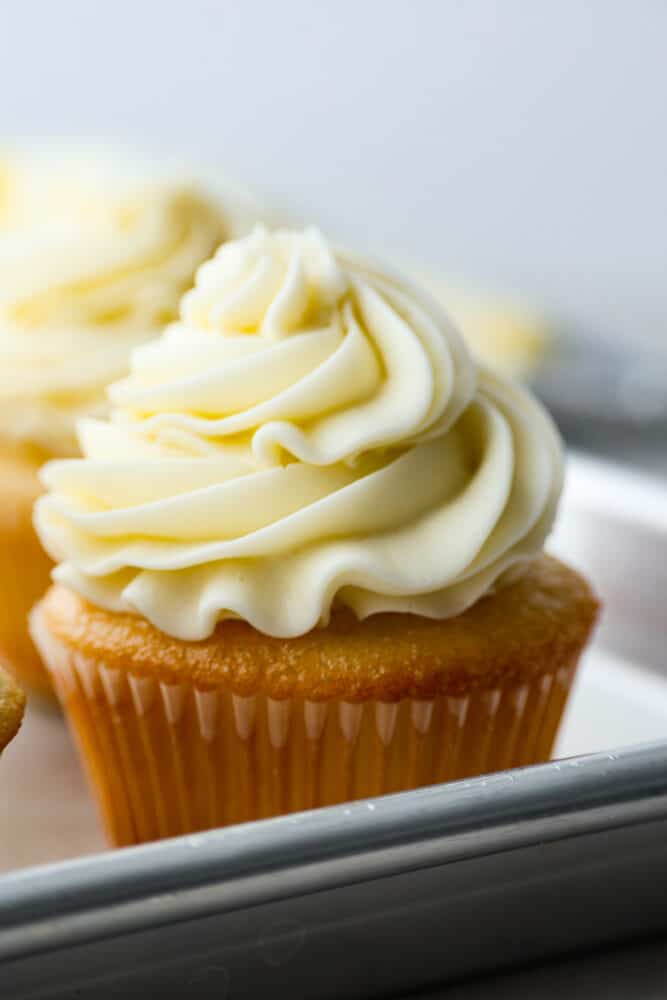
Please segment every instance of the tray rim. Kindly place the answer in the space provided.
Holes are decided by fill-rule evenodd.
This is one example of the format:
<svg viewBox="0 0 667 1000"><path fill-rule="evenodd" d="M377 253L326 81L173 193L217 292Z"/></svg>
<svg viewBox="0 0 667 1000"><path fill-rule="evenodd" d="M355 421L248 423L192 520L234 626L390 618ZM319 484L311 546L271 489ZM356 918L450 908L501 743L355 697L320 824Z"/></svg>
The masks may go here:
<svg viewBox="0 0 667 1000"><path fill-rule="evenodd" d="M0 882L0 962L137 930L149 924L157 926L397 874L615 828L667 820L667 740L619 751L591 754L447 784L177 838L8 873Z"/></svg>

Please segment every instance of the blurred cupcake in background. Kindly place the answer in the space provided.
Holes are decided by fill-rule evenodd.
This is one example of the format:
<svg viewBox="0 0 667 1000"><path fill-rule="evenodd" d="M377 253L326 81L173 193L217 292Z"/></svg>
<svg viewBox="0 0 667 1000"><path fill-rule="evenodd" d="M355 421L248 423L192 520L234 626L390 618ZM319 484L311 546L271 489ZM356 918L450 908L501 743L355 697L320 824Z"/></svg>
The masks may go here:
<svg viewBox="0 0 667 1000"><path fill-rule="evenodd" d="M12 677L0 668L0 754L7 745L14 737L18 731L22 722L25 705L25 696Z"/></svg>
<svg viewBox="0 0 667 1000"><path fill-rule="evenodd" d="M316 230L270 232L260 226L247 238L225 245L199 271L195 287L183 299L179 318L159 339L134 351L130 375L111 389L111 420L86 419L79 426L84 458L50 463L42 473L48 491L37 503L35 525L56 562L55 584L32 615L33 631L69 718L113 843L124 844L390 792L548 759L579 657L595 621L598 606L585 580L541 551L556 514L564 470L560 440L548 416L525 390L477 365L435 299L385 269L330 246Z"/></svg>
<svg viewBox="0 0 667 1000"><path fill-rule="evenodd" d="M506 376L528 382L541 367L553 347L554 337L547 320L537 312L509 298L498 296L470 286L463 286L437 276L432 272L421 272L412 268L419 282L441 302L463 334L471 351L479 361Z"/></svg>
<svg viewBox="0 0 667 1000"><path fill-rule="evenodd" d="M196 268L224 240L238 236L253 222L248 204L228 189L176 175L146 162L119 162L97 153L8 153L0 162L0 660L32 688L48 693L49 682L27 633L26 612L48 585L50 564L38 544L31 523L31 508L40 490L36 470L46 458L78 454L74 425L81 415L104 412L106 384L124 375L131 350L174 318L180 296L190 286Z"/></svg>

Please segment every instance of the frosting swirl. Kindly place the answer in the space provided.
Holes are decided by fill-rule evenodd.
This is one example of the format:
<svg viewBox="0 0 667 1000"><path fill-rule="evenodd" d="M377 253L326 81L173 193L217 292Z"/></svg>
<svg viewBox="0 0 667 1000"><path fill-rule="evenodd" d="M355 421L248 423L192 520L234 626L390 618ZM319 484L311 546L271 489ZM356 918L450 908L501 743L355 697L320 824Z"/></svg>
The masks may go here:
<svg viewBox="0 0 667 1000"><path fill-rule="evenodd" d="M37 503L36 524L46 549L59 562L55 577L106 609L137 611L166 633L192 641L208 636L222 617L240 617L264 633L289 638L326 623L333 603L349 606L360 618L381 611L402 611L441 619L458 614L538 553L553 521L562 481L561 446L551 420L525 391L477 367L436 302L398 278L344 252L334 252L315 229L299 233L256 229L248 238L224 245L198 272L196 286L182 300L180 321L168 327L160 339L134 352L130 377L111 388L112 421L86 420L79 428L84 459L49 463L42 476L50 492Z"/></svg>
<svg viewBox="0 0 667 1000"><path fill-rule="evenodd" d="M37 445L51 455L76 452L75 420L83 414L103 410L105 386L126 373L130 351L138 344L157 335L163 325L176 317L179 298L190 285L196 269L225 237L237 235L237 220L228 217L224 204L199 186L164 176L150 179L142 170L112 169L100 160L75 156L43 159L25 156L0 164L0 433L5 439Z"/></svg>

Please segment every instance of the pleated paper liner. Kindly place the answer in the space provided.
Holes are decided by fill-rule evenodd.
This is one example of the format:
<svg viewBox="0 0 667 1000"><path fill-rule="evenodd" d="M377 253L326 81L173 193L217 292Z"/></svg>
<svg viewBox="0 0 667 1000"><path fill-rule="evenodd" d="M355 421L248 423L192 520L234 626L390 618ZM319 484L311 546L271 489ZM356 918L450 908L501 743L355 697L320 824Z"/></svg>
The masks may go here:
<svg viewBox="0 0 667 1000"><path fill-rule="evenodd" d="M442 695L429 700L404 699L394 703L371 701L355 704L341 700L317 702L293 698L276 700L261 694L242 698L221 687L202 690L188 684L166 684L102 665L64 645L46 630L36 611L32 631L49 668L88 773L111 843L120 846L409 789L549 759L557 729L574 675L575 664L535 678L529 683L471 692L457 697Z"/></svg>

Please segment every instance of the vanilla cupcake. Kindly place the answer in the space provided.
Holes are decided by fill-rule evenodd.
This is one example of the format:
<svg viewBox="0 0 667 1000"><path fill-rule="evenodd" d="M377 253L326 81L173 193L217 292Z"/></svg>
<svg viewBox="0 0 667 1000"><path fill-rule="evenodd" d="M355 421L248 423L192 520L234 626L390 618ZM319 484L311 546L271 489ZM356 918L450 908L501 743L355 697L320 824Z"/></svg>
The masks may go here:
<svg viewBox="0 0 667 1000"><path fill-rule="evenodd" d="M197 183L150 171L146 166L121 167L99 158L65 155L47 157L35 155L9 156L0 165L0 480L0 660L35 689L48 690L48 681L26 631L26 612L47 587L50 564L38 544L31 525L31 508L40 489L35 470L44 459L78 454L74 425L79 416L104 412L106 386L126 373L130 352L175 317L179 298L190 285L196 268L224 240L239 235L250 222L236 199Z"/></svg>
<svg viewBox="0 0 667 1000"><path fill-rule="evenodd" d="M257 230L250 237L224 246L199 270L195 289L183 298L180 317L157 341L134 351L130 376L111 389L111 420L86 419L79 427L83 459L50 463L42 476L48 491L36 504L36 528L56 566L55 585L33 614L33 632L73 727L113 843L122 844L358 798L548 758L578 660L595 620L597 604L585 580L541 552L556 512L562 481L561 443L548 416L525 391L477 367L441 309L428 295L387 271L329 246L318 233Z"/></svg>

